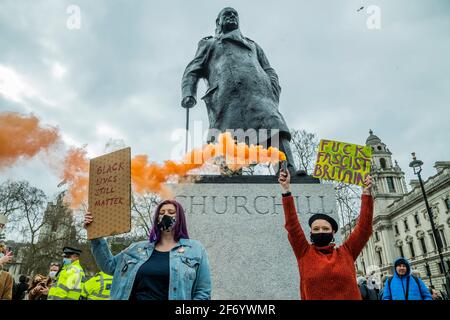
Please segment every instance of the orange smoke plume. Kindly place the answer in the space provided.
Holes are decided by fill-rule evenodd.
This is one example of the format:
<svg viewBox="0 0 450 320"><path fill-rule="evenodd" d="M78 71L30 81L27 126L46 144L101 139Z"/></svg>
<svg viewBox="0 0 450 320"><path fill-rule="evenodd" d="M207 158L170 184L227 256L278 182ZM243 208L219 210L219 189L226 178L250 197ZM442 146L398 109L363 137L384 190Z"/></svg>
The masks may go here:
<svg viewBox="0 0 450 320"><path fill-rule="evenodd" d="M207 144L201 149L195 149L185 155L182 162L178 163L170 160L166 161L162 164L152 163L148 163L148 156L144 155L135 156L131 161L131 178L135 191L140 194L147 192L157 193L163 198L173 198L172 190L164 184L173 176L183 179L191 170L200 168L208 162L220 156L224 158L226 163L230 169L235 170L257 163L275 163L286 160L285 154L276 148L270 147L266 150L261 146L249 146L243 143L236 144L230 133L224 133L219 136L218 144ZM64 168L64 179L68 183L71 208L77 208L82 203L87 200L88 188L88 180L89 162L86 156L84 149L72 149L66 158Z"/></svg>
<svg viewBox="0 0 450 320"><path fill-rule="evenodd" d="M59 139L58 129L53 127L43 127L40 123L38 118L33 115L28 116L24 116L17 113L8 112L4 112L0 114L0 168L13 164L21 158L31 158L38 154L42 149L47 149Z"/></svg>
<svg viewBox="0 0 450 320"><path fill-rule="evenodd" d="M82 204L87 201L89 181L89 161L86 155L86 151L82 148L71 148L64 160L64 166L62 174L63 182L68 184L68 196L66 199L72 209L78 208Z"/></svg>
<svg viewBox="0 0 450 320"><path fill-rule="evenodd" d="M161 165L154 163L148 163L148 157L144 155L135 156L131 163L131 174L133 184L137 193L150 192L157 193L164 198L168 198L172 197L171 191L165 184L171 176L185 177L190 170L200 168L208 162L218 157L223 157L228 167L235 171L241 168L258 163L275 163L286 160L285 154L276 148L270 147L266 149L259 145L256 146L243 143L236 144L230 133L223 133L219 137L217 144L207 144L201 149L195 149L185 155L182 162L166 161Z"/></svg>
<svg viewBox="0 0 450 320"><path fill-rule="evenodd" d="M165 184L172 177L177 177L183 181L191 170L200 168L207 163L212 163L217 157L222 157L228 168L235 171L255 163L275 163L286 160L284 153L273 147L265 149L261 146L249 146L244 143L236 143L230 133L222 133L216 144L208 144L200 149L195 149L185 155L180 163L169 160L161 164L149 163L147 155L138 155L131 160L131 179L136 192L141 194L147 192L157 193L163 198L173 198L172 192ZM43 127L35 115L25 116L15 113L0 113L0 167L12 164L22 157L31 158L43 150L47 149L61 141L57 127ZM67 183L68 193L66 200L72 209L78 208L87 201L89 181L89 161L85 148L71 148L64 157L62 170L60 174L63 180L59 186ZM56 154L51 160L57 159Z"/></svg>
<svg viewBox="0 0 450 320"><path fill-rule="evenodd" d="M162 198L166 199L173 198L173 194L170 188L168 188L165 184L171 176L177 176L182 177L186 175L193 167L181 163L179 164L172 161L165 161L164 164L160 165L156 163L148 163L148 157L145 155L138 155L131 160L131 179L136 192L141 194L147 192L158 193Z"/></svg>
<svg viewBox="0 0 450 320"><path fill-rule="evenodd" d="M284 153L273 147L266 149L259 145L251 145L249 146L245 143L236 143L229 132L226 132L219 135L218 142L217 144L209 144L201 149L195 149L184 156L183 163L189 165L202 165L211 160L218 157L223 157L225 162L229 168L235 171L241 168L246 167L252 164L266 163L270 163L274 164L280 161L285 161L286 157Z"/></svg>

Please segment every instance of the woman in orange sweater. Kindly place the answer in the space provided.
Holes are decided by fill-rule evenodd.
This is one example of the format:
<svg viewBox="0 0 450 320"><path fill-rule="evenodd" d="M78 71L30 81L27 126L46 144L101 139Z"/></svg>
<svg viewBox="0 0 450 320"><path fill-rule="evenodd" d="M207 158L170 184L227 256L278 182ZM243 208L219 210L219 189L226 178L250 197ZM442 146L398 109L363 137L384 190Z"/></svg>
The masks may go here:
<svg viewBox="0 0 450 320"><path fill-rule="evenodd" d="M356 227L344 244L337 248L333 242L334 236L338 229L338 224L332 217L324 214L315 214L308 220L311 231L310 236L312 244L308 242L299 222L293 198L290 192L290 172L282 170L278 182L283 190L282 199L286 222L285 227L288 233L288 238L296 257L300 275L300 295L302 300L361 300L361 295L357 283L354 262L362 250L372 234L373 204L373 199L371 195L372 181L371 176L366 176L362 197L360 216Z"/></svg>

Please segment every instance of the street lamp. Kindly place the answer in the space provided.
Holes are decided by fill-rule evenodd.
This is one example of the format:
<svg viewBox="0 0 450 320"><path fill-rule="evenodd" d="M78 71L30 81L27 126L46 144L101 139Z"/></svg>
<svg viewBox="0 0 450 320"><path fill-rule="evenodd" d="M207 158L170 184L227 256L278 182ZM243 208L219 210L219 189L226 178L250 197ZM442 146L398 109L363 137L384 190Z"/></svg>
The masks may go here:
<svg viewBox="0 0 450 320"><path fill-rule="evenodd" d="M428 263L428 260L425 253L424 257L425 261L426 274L429 279L430 285L431 286L433 286L431 275L430 267Z"/></svg>
<svg viewBox="0 0 450 320"><path fill-rule="evenodd" d="M442 253L443 246L441 238L435 226L433 216L429 205L424 186L421 176L423 162L417 159L414 151L412 154L413 161L410 162L409 166L413 168L413 171L418 177L422 192L427 211L431 225L433 234L437 247L440 260L442 266L442 270L444 274L446 281L445 288L446 286L447 295L450 295L450 274L447 272Z"/></svg>

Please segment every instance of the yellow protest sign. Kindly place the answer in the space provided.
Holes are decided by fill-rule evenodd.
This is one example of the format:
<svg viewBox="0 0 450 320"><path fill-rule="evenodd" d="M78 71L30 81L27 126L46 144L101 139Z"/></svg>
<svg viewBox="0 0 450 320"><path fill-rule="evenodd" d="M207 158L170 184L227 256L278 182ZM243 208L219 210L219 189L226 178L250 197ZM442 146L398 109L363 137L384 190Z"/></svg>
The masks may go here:
<svg viewBox="0 0 450 320"><path fill-rule="evenodd" d="M318 151L316 164L314 169L313 176L320 179L340 181L361 186L364 186L364 178L370 173L372 152L370 146L362 146L354 144L330 140L321 139Z"/></svg>

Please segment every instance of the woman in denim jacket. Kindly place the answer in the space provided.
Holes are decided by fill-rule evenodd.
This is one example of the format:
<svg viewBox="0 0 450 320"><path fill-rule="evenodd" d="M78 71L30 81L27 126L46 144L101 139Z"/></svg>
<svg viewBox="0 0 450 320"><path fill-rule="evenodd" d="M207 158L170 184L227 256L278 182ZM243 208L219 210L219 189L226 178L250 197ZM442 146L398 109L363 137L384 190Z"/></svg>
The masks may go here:
<svg viewBox="0 0 450 320"><path fill-rule="evenodd" d="M156 209L155 215L149 241L142 241L133 244L115 256L113 256L104 238L91 240L91 249L97 264L102 271L114 276L111 291L110 300L209 300L211 296L211 288L210 269L205 249L199 241L189 239L187 230L185 214L181 204L173 200L167 200L160 203ZM85 226L89 225L93 220L92 214L87 213L85 217Z"/></svg>

